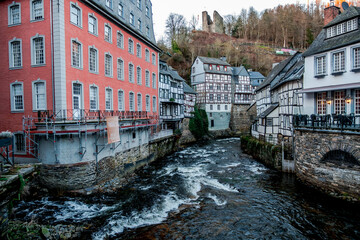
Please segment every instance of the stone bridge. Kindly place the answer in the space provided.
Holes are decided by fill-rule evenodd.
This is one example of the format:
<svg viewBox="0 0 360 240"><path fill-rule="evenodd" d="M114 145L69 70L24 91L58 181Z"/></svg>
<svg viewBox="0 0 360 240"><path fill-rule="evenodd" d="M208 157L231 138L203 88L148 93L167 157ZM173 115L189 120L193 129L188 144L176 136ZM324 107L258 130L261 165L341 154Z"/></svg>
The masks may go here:
<svg viewBox="0 0 360 240"><path fill-rule="evenodd" d="M354 201L360 201L360 132L348 132L332 130L297 129L295 132L295 144L296 174L302 181L318 188L337 197Z"/></svg>

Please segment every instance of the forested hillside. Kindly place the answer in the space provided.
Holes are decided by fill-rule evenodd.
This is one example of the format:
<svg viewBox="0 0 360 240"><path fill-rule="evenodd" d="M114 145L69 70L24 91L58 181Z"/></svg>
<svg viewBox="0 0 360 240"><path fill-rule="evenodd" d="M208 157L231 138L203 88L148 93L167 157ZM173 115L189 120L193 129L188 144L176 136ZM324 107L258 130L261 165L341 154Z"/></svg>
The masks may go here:
<svg viewBox="0 0 360 240"><path fill-rule="evenodd" d="M318 0L308 6L297 4L280 5L275 8L266 10L260 13L253 8L240 10L238 15L224 15L224 34L209 33L199 30L197 26L202 25L194 15L189 22L180 14L170 14L166 22L166 39L162 39L158 41L158 45L163 49L164 53L161 58L166 61L177 70L182 77L188 81L190 76L192 63L197 56L217 57L226 56L229 63L233 66L245 65L246 67L260 72L266 76L271 69L273 63L278 62L286 58L288 56L276 54L276 51L283 48L290 49L297 51L304 51L312 42L321 30L323 26L323 10L326 6L321 4L321 0ZM336 4L340 5L342 1L338 0Z"/></svg>

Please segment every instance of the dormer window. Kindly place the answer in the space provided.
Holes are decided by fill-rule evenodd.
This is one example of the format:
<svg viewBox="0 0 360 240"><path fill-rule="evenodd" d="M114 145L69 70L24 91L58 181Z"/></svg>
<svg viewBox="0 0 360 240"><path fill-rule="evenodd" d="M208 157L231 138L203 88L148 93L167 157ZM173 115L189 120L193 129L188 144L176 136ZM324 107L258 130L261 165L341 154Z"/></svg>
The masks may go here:
<svg viewBox="0 0 360 240"><path fill-rule="evenodd" d="M218 64L216 67L217 71L220 71L220 66Z"/></svg>
<svg viewBox="0 0 360 240"><path fill-rule="evenodd" d="M326 33L326 37L329 38L330 38L350 32L354 30L358 29L358 18L356 18L336 25L331 27L327 28Z"/></svg>
<svg viewBox="0 0 360 240"><path fill-rule="evenodd" d="M227 71L227 66L224 66L224 71Z"/></svg>
<svg viewBox="0 0 360 240"><path fill-rule="evenodd" d="M209 70L212 70L212 65L209 65Z"/></svg>

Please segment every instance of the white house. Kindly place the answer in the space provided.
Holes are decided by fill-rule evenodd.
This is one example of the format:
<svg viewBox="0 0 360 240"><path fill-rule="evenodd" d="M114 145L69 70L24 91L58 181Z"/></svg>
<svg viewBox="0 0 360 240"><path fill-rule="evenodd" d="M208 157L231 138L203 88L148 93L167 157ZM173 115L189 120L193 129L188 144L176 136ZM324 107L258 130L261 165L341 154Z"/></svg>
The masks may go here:
<svg viewBox="0 0 360 240"><path fill-rule="evenodd" d="M226 59L222 59L203 57L198 56L195 60L192 66L191 77L191 84L197 93L197 102L200 108L204 109L206 111L209 121L209 130L224 130L229 128L231 109L231 85L232 73L230 65L226 61Z"/></svg>
<svg viewBox="0 0 360 240"><path fill-rule="evenodd" d="M309 48L303 55L305 59L305 67L303 93L305 94L304 99L304 113L308 115L314 114L319 115L329 115L334 120L333 116L344 115L360 115L360 29L359 27L360 7L350 7L342 12L326 25ZM334 11L335 5L324 10L338 13L339 11Z"/></svg>

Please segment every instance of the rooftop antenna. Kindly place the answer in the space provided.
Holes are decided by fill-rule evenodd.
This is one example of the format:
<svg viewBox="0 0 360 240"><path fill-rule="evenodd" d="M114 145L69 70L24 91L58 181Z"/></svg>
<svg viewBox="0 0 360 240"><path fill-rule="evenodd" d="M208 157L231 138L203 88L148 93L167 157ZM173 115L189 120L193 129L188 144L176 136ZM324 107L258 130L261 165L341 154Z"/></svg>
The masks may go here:
<svg viewBox="0 0 360 240"><path fill-rule="evenodd" d="M342 1L342 7L344 11L348 9L349 8L349 4L348 3L344 1L343 3Z"/></svg>

